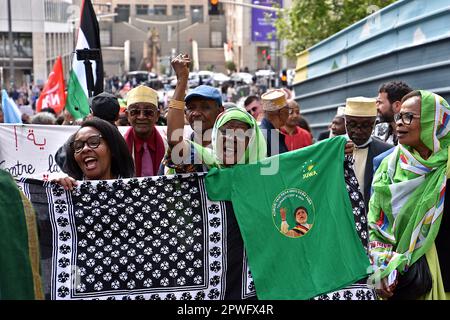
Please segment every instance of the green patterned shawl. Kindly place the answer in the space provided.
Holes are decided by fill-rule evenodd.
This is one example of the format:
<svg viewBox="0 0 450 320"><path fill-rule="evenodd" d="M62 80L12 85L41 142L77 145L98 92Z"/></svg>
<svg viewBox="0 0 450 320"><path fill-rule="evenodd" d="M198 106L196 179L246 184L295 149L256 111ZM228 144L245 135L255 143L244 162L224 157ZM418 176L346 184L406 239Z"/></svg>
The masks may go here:
<svg viewBox="0 0 450 320"><path fill-rule="evenodd" d="M388 276L395 269L402 273L430 249L437 235L442 217L447 176L448 148L450 144L450 109L448 103L441 97L428 91L420 91L421 97L420 139L433 153L426 161L411 147L403 145L398 145L392 154L384 159L374 176L373 185L374 192L370 200L368 217L370 238L369 249L371 259L375 270L372 280L381 279Z"/></svg>

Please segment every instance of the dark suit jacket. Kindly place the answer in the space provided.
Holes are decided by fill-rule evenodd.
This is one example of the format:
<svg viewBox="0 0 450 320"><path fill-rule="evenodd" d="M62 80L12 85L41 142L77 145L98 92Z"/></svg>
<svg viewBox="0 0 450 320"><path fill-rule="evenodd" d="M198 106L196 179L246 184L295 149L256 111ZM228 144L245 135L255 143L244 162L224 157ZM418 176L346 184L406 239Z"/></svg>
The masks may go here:
<svg viewBox="0 0 450 320"><path fill-rule="evenodd" d="M285 143L284 135L282 135L279 131L275 129L271 122L265 118L261 121L260 128L262 129L262 133L266 140L267 148L267 156L269 157L275 155L284 153L289 151ZM272 142L278 142L278 146L272 146Z"/></svg>
<svg viewBox="0 0 450 320"><path fill-rule="evenodd" d="M326 139L330 137L330 132L328 129L327 131L323 131L319 133L318 140L316 141L321 141Z"/></svg>
<svg viewBox="0 0 450 320"><path fill-rule="evenodd" d="M366 206L366 210L368 213L368 205L370 198L372 179L373 181L373 159L380 154L394 147L394 146L386 143L375 137L372 137L372 142L369 144L367 160L365 168L364 185L365 183L364 196Z"/></svg>

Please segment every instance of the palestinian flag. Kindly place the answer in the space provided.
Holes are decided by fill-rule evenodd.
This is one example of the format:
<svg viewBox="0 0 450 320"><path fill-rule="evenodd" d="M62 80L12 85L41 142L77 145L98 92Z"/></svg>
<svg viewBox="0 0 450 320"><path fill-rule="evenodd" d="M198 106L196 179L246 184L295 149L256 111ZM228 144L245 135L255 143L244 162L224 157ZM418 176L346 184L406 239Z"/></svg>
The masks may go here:
<svg viewBox="0 0 450 320"><path fill-rule="evenodd" d="M67 101L66 107L76 120L84 117L90 113L88 99L89 97L86 80L85 66L83 61L78 61L76 54L74 54L70 76ZM98 22L92 4L90 0L84 0L82 5L80 26L78 32L77 44L75 50L88 49L101 49L100 41L99 28ZM91 60L94 80L94 96L103 92L103 62L102 62L101 54L98 62Z"/></svg>
<svg viewBox="0 0 450 320"><path fill-rule="evenodd" d="M30 202L19 189L10 174L3 170L0 170L0 270L0 300L26 300L43 299L43 292L39 270L40 261L36 219L35 213Z"/></svg>

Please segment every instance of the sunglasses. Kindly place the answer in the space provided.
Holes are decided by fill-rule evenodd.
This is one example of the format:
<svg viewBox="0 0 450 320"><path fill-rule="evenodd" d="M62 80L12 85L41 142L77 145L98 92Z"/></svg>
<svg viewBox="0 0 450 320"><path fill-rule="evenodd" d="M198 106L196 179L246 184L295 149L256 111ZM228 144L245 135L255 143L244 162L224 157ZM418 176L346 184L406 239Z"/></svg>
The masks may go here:
<svg viewBox="0 0 450 320"><path fill-rule="evenodd" d="M369 121L361 123L354 122L352 121L348 121L350 122L346 122L346 128L351 131L355 130L358 128L362 131L374 130L373 129L374 123L373 121Z"/></svg>
<svg viewBox="0 0 450 320"><path fill-rule="evenodd" d="M142 112L145 117L154 117L156 113L156 111L152 109L148 108L143 108L145 109L132 109L128 111L130 115L130 116L134 117L140 115Z"/></svg>
<svg viewBox="0 0 450 320"><path fill-rule="evenodd" d="M74 151L76 153L80 153L84 148L85 144L87 144L89 148L94 149L98 148L99 144L100 146L102 136L100 135L94 135L83 141L84 140L76 140L71 143L71 147Z"/></svg>
<svg viewBox="0 0 450 320"><path fill-rule="evenodd" d="M414 117L415 118L420 118L420 116L413 114L415 113L409 112L401 112L399 113L394 115L394 118L397 123L400 119L404 125L410 125Z"/></svg>

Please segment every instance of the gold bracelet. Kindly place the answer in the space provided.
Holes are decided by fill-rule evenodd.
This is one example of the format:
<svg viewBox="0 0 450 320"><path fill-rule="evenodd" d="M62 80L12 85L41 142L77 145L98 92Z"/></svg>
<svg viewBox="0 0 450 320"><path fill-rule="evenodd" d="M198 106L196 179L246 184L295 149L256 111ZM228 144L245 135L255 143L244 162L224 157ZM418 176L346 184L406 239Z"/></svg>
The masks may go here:
<svg viewBox="0 0 450 320"><path fill-rule="evenodd" d="M184 101L180 101L172 99L169 102L169 108L177 109L180 110L184 110L185 106L185 102Z"/></svg>

